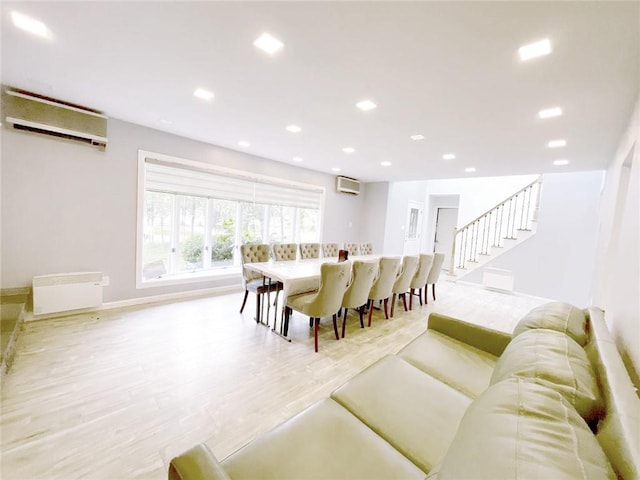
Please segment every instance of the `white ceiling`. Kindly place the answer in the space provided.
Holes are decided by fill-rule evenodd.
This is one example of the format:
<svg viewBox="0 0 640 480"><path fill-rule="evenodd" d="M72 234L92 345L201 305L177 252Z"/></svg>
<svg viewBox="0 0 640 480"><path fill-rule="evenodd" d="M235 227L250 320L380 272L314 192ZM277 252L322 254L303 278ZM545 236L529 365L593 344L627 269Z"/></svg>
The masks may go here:
<svg viewBox="0 0 640 480"><path fill-rule="evenodd" d="M304 159L295 165L329 173L338 166L342 174L369 181L464 177L466 167L476 167L475 176L537 173L606 168L631 114L640 86L640 2L119 2L2 2L2 83L104 111L109 116L291 164L295 155ZM15 10L44 22L53 34L49 41L15 29L8 14ZM552 41L553 53L521 64L516 53L520 46L546 37ZM284 49L272 58L255 48L252 42L266 30L286 43ZM538 120L538 110L557 105L565 110L561 118ZM193 91L200 86L214 91L215 99L209 103L193 97ZM372 99L379 108L361 113L354 105L362 99ZM568 140L565 149L549 149L546 142L560 138ZM568 167L552 166L553 159L568 158ZM284 130L291 123L303 128L297 135ZM425 140L411 141L409 135L424 134ZM341 151L348 145L357 150L349 156ZM455 153L456 160L442 160L444 153ZM237 146L240 140L252 142L248 149ZM380 167L381 161L392 161L392 167Z"/></svg>

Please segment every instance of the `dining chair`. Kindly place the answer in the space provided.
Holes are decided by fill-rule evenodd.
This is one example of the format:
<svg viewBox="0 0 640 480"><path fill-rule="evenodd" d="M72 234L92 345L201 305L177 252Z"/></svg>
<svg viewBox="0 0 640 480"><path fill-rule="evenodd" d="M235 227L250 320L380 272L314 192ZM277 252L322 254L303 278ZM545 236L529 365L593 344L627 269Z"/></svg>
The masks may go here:
<svg viewBox="0 0 640 480"><path fill-rule="evenodd" d="M359 244L357 243L344 243L344 247L342 248L348 252L349 256L359 255Z"/></svg>
<svg viewBox="0 0 640 480"><path fill-rule="evenodd" d="M410 284L410 296L409 309L412 309L413 296L417 294L421 306L423 304L422 297L423 288L425 288L426 281L430 270L432 266L434 258L434 254L420 254L420 258L417 270ZM417 289L418 293L415 293Z"/></svg>
<svg viewBox="0 0 640 480"><path fill-rule="evenodd" d="M273 244L272 246L273 256L275 261L292 261L296 260L297 250L297 244L293 243L287 243L283 244Z"/></svg>
<svg viewBox="0 0 640 480"><path fill-rule="evenodd" d="M319 258L320 248L320 243L300 243L299 245L300 259L314 259Z"/></svg>
<svg viewBox="0 0 640 480"><path fill-rule="evenodd" d="M433 264L427 277L425 285L425 290L424 294L425 298L425 303L427 303L427 288L430 283L432 286L432 294L434 301L436 300L435 289L436 284L439 278L442 267L444 262L445 254L441 253L434 253L434 257Z"/></svg>
<svg viewBox="0 0 640 480"><path fill-rule="evenodd" d="M337 243L324 243L323 245L322 243L323 258L327 258L338 257L339 248Z"/></svg>
<svg viewBox="0 0 640 480"><path fill-rule="evenodd" d="M263 294L269 292L278 291L283 288L281 283L265 284L262 274L249 269L244 266L247 263L269 262L270 253L268 244L245 244L240 246L242 269L242 281L245 291L240 313L243 312L249 292L256 293L256 322L261 322L261 299Z"/></svg>
<svg viewBox="0 0 640 480"><path fill-rule="evenodd" d="M285 310L285 325L288 325L290 314L294 310L310 317L314 324L314 344L315 352L318 352L318 335L320 318L332 315L335 337L339 340L337 325L337 313L340 308L344 294L351 276L351 261L337 262L339 263L327 262L322 264L320 274L320 284L318 292L306 293L290 296L287 300Z"/></svg>
<svg viewBox="0 0 640 480"><path fill-rule="evenodd" d="M361 243L359 247L360 254L363 255L369 255L373 254L373 247L372 243Z"/></svg>
<svg viewBox="0 0 640 480"><path fill-rule="evenodd" d="M351 280L344 294L342 301L343 314L342 329L342 338L344 338L347 320L348 308L357 309L359 313L361 328L364 328L363 317L364 309L368 302L369 293L379 271L379 259L358 261L354 261L352 265L352 273Z"/></svg>
<svg viewBox="0 0 640 480"><path fill-rule="evenodd" d="M369 293L369 311L368 326L371 326L373 309L375 301L384 301L384 306L385 318L388 319L388 300L391 296L393 286L401 265L401 257L386 257L382 256L379 262L379 272L378 276L374 282Z"/></svg>
<svg viewBox="0 0 640 480"><path fill-rule="evenodd" d="M393 317L395 308L396 299L397 297L402 298L403 304L405 311L408 311L406 299L406 294L409 290L411 281L415 275L418 265L419 259L419 255L408 255L403 257L401 270L394 283L392 291L391 317Z"/></svg>

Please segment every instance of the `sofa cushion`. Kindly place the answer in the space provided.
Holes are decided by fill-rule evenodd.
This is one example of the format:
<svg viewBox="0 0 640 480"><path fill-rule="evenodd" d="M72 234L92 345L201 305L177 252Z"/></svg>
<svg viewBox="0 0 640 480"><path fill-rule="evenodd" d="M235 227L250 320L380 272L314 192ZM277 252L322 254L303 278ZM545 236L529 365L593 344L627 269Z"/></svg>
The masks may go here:
<svg viewBox="0 0 640 480"><path fill-rule="evenodd" d="M323 399L245 446L223 461L222 465L232 479L315 479L392 478L423 479L425 474L411 462L344 408L331 399Z"/></svg>
<svg viewBox="0 0 640 480"><path fill-rule="evenodd" d="M553 330L540 329L526 331L513 339L497 362L491 380L492 385L511 376L529 378L553 388L563 395L585 420L590 421L602 416L603 406L595 373L584 349L568 336Z"/></svg>
<svg viewBox="0 0 640 480"><path fill-rule="evenodd" d="M513 333L513 337L530 329L544 328L561 332L571 336L579 345L584 346L588 340L588 325L587 318L583 311L574 306L567 303L559 302L550 302L533 309L521 319L515 327Z"/></svg>
<svg viewBox="0 0 640 480"><path fill-rule="evenodd" d="M332 393L332 398L341 404L413 462L426 472L443 457L457 429L460 420L471 402L468 397L423 372L396 356L390 355L383 358L356 376Z"/></svg>
<svg viewBox="0 0 640 480"><path fill-rule="evenodd" d="M560 393L543 385L521 378L513 377L492 386L473 402L465 414L455 437L439 468L436 478L440 480L468 478L479 479L557 479L616 478L601 447L585 422L569 404Z"/></svg>
<svg viewBox="0 0 640 480"><path fill-rule="evenodd" d="M428 329L399 352L399 356L416 367L474 399L488 387L497 357L432 329Z"/></svg>

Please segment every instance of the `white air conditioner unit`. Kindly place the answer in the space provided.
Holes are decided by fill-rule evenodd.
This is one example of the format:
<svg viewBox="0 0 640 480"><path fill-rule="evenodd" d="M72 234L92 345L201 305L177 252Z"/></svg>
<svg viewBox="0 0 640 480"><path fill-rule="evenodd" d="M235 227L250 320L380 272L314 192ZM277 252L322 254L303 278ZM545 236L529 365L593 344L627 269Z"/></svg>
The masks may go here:
<svg viewBox="0 0 640 480"><path fill-rule="evenodd" d="M103 300L103 274L99 272L80 272L78 273L71 273L37 276L33 277L33 313L37 315L97 307L101 305Z"/></svg>
<svg viewBox="0 0 640 480"><path fill-rule="evenodd" d="M107 147L107 117L100 112L83 107L13 89L5 89L3 97L3 115L5 123L16 129L68 139L89 144L103 150Z"/></svg>
<svg viewBox="0 0 640 480"><path fill-rule="evenodd" d="M339 192L352 194L356 195L360 194L361 186L358 180L342 176L336 176L336 190Z"/></svg>

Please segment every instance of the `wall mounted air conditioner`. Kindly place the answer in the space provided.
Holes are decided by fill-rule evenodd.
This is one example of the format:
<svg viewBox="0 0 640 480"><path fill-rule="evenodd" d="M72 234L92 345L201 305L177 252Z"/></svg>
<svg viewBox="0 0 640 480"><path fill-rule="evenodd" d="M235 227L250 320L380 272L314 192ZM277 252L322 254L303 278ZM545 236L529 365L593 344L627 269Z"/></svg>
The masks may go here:
<svg viewBox="0 0 640 480"><path fill-rule="evenodd" d="M69 104L53 99L18 90L8 88L3 91L3 118L7 125L20 130L49 135L85 143L97 147L101 150L106 149L107 139L107 117L100 112L83 107Z"/></svg>
<svg viewBox="0 0 640 480"><path fill-rule="evenodd" d="M103 297L103 274L99 272L81 272L77 273L71 273L36 276L32 279L33 291L33 313L37 315L75 310L87 308L94 308L102 305Z"/></svg>
<svg viewBox="0 0 640 480"><path fill-rule="evenodd" d="M361 186L358 180L342 176L336 176L336 190L339 192L352 194L356 195L360 194Z"/></svg>

